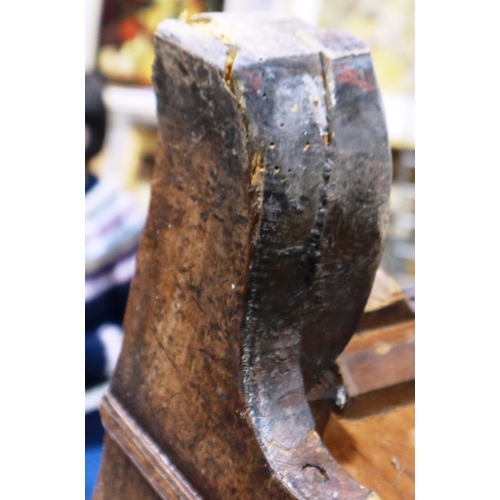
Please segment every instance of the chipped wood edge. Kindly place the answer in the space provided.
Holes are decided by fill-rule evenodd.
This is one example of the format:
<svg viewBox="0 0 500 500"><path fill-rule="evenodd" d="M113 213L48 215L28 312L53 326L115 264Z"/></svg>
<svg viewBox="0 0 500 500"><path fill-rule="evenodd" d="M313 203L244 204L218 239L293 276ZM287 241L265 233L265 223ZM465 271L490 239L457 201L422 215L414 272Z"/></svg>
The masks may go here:
<svg viewBox="0 0 500 500"><path fill-rule="evenodd" d="M101 419L107 433L133 463L144 478L151 486L162 500L178 499L183 500L203 500L169 458L135 421L123 406L109 391L103 398L100 407Z"/></svg>

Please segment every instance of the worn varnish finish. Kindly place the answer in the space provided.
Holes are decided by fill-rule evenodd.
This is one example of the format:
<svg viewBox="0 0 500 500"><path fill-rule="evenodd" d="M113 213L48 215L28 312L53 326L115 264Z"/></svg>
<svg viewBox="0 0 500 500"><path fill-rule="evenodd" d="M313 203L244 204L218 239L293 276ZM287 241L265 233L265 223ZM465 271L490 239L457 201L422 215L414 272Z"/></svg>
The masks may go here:
<svg viewBox="0 0 500 500"><path fill-rule="evenodd" d="M386 130L368 49L355 38L334 32L313 30L297 20L257 15L214 15L195 18L189 25L172 19L161 24L157 33L154 78L160 127L160 145L152 185L152 198L125 317L125 343L102 413L110 434L130 458L142 436L158 453L153 462L160 465L162 453L201 498L278 499L365 499L371 496L336 463L316 433L305 393L322 378L353 334L368 297L381 253L387 225L391 165ZM114 458L107 448L96 499L135 499L134 495L118 497L106 486ZM150 471L141 471L162 498L172 498L171 493L158 491L158 482L176 480L170 469ZM147 478L153 471L158 480Z"/></svg>

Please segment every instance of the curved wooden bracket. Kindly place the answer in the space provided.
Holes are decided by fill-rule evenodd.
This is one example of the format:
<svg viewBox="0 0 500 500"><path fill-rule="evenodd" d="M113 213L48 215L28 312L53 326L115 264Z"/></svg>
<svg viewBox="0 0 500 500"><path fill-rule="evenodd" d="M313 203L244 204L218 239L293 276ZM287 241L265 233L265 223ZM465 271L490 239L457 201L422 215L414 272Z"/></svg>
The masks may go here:
<svg viewBox="0 0 500 500"><path fill-rule="evenodd" d="M364 309L380 259L387 226L391 164L385 123L368 48L356 38L332 31L313 30L298 20L273 16L212 14L197 17L188 24L170 19L159 26L156 43L155 81L160 127L160 147L155 168L149 214L138 257L138 269L132 285L125 323L125 343L102 416L109 429L113 427L109 400L125 408L128 416L202 498L365 499L371 496L334 462L315 431L306 395L346 346ZM100 498L114 498L101 476ZM119 432L108 432L120 444Z"/></svg>

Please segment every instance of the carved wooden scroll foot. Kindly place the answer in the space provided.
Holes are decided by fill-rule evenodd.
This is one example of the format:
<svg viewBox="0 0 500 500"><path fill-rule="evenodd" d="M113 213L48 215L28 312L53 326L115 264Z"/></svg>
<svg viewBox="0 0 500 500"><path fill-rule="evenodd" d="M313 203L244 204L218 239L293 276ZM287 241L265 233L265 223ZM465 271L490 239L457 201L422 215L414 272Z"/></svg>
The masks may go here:
<svg viewBox="0 0 500 500"><path fill-rule="evenodd" d="M157 31L154 75L160 130L149 215L141 243L125 319L125 344L101 412L108 436L96 499L138 500L127 488L127 475L116 473L122 482L113 482L114 470L125 465L116 445L159 498L250 499L368 499L372 495L336 464L316 432L306 395L346 346L362 314L380 258L387 225L391 165L385 124L368 48L350 35L312 29L298 20L274 16L213 14L196 17L188 24L175 20L164 21Z"/></svg>

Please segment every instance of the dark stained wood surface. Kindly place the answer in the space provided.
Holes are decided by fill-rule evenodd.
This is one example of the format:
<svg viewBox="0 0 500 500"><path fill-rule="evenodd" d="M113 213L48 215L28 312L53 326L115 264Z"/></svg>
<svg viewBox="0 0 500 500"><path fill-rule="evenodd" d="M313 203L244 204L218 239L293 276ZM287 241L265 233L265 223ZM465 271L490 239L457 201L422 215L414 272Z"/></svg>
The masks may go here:
<svg viewBox="0 0 500 500"><path fill-rule="evenodd" d="M207 499L366 499L374 496L349 476L330 455L316 431L305 393L328 371L353 334L366 303L379 262L387 226L391 165L383 113L367 46L348 35L311 29L298 20L260 15L215 15L198 17L190 25L172 19L160 24L156 39L155 88L157 94L160 132L148 219L141 243L124 324L125 340L103 415L108 431L130 458L140 446L127 434L116 430L128 427L153 446L143 447L142 458L151 452L148 463L160 466L162 453L197 495ZM113 474L115 456L106 450L99 489L100 498L127 500L138 496L116 496L113 489L106 489L106 474ZM158 489L157 471L142 466L141 473ZM162 472L167 483L172 479L167 466ZM171 492L161 491L161 498L171 498Z"/></svg>

